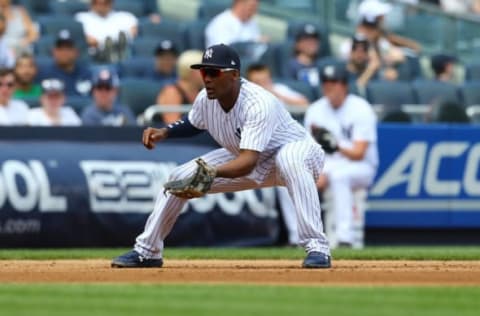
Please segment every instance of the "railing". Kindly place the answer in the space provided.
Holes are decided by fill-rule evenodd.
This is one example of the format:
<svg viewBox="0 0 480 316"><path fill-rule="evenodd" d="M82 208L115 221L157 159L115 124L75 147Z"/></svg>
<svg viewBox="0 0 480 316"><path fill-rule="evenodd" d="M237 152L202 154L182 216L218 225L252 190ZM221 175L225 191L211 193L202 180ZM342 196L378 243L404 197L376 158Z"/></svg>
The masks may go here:
<svg viewBox="0 0 480 316"><path fill-rule="evenodd" d="M159 105L155 104L148 107L140 117L139 123L146 125L153 123L156 117L164 113L187 113L193 106L188 104L180 105ZM413 122L422 122L431 109L431 105L415 104L405 104L401 106L401 110L403 111L411 117ZM466 107L466 111L472 123L480 123L480 105L473 105ZM306 110L306 108L295 106L287 106L287 109L296 119L301 120ZM381 104L376 104L372 106L379 119L385 114L386 110L385 106Z"/></svg>

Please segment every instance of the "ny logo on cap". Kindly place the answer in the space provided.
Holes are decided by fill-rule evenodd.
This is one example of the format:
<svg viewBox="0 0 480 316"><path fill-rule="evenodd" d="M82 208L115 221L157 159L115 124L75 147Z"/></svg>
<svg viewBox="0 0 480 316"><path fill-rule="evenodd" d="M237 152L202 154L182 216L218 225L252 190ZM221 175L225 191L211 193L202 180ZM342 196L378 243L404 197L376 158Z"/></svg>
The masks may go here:
<svg viewBox="0 0 480 316"><path fill-rule="evenodd" d="M334 66L330 65L324 68L324 74L327 76L333 76L335 72L335 70Z"/></svg>
<svg viewBox="0 0 480 316"><path fill-rule="evenodd" d="M213 54L213 49L210 48L206 50L204 54L204 59L208 59L212 58Z"/></svg>

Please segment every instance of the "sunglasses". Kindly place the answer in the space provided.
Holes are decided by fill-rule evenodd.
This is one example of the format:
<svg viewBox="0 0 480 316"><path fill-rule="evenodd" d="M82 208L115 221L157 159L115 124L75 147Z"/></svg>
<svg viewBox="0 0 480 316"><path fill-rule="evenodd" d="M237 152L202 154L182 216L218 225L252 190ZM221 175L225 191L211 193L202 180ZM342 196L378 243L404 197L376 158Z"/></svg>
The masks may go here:
<svg viewBox="0 0 480 316"><path fill-rule="evenodd" d="M8 82L0 82L0 87L4 87L4 86L9 88L13 88L15 84L14 82L10 81Z"/></svg>
<svg viewBox="0 0 480 316"><path fill-rule="evenodd" d="M210 76L208 77L214 78L219 77L222 73L237 70L233 68L201 68L200 71L203 77Z"/></svg>

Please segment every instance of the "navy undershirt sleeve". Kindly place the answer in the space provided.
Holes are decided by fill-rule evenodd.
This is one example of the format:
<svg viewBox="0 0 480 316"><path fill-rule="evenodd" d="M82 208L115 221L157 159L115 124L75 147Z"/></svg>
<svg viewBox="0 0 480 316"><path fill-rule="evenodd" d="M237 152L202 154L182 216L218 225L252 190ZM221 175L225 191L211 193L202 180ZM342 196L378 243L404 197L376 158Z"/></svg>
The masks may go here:
<svg viewBox="0 0 480 316"><path fill-rule="evenodd" d="M192 125L188 118L188 115L185 115L179 120L175 122L168 125L167 127L168 133L168 137L177 138L182 138L194 136L202 132L204 131L200 129L199 129Z"/></svg>

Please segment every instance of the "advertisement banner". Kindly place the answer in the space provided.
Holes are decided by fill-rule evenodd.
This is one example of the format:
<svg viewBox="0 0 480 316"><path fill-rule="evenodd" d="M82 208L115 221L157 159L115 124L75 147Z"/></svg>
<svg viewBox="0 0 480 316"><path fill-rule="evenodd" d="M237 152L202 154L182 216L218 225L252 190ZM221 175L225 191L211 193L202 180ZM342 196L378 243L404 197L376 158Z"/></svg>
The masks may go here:
<svg viewBox="0 0 480 316"><path fill-rule="evenodd" d="M465 228L480 227L480 175L479 171L480 155L480 129L469 125L395 125L385 124L378 127L380 164L375 182L371 188L368 200L367 227L392 227Z"/></svg>
<svg viewBox="0 0 480 316"><path fill-rule="evenodd" d="M215 148L204 145L164 143L152 151L145 150L140 142L97 142L36 140L32 141L2 141L0 155L0 247L57 247L80 246L131 246L153 208L157 194L163 191L163 184L174 167ZM277 241L279 230L278 212L275 208L275 191L271 189L245 191L231 194L212 194L202 198L190 200L166 242L167 245L193 246L198 245L271 245Z"/></svg>

